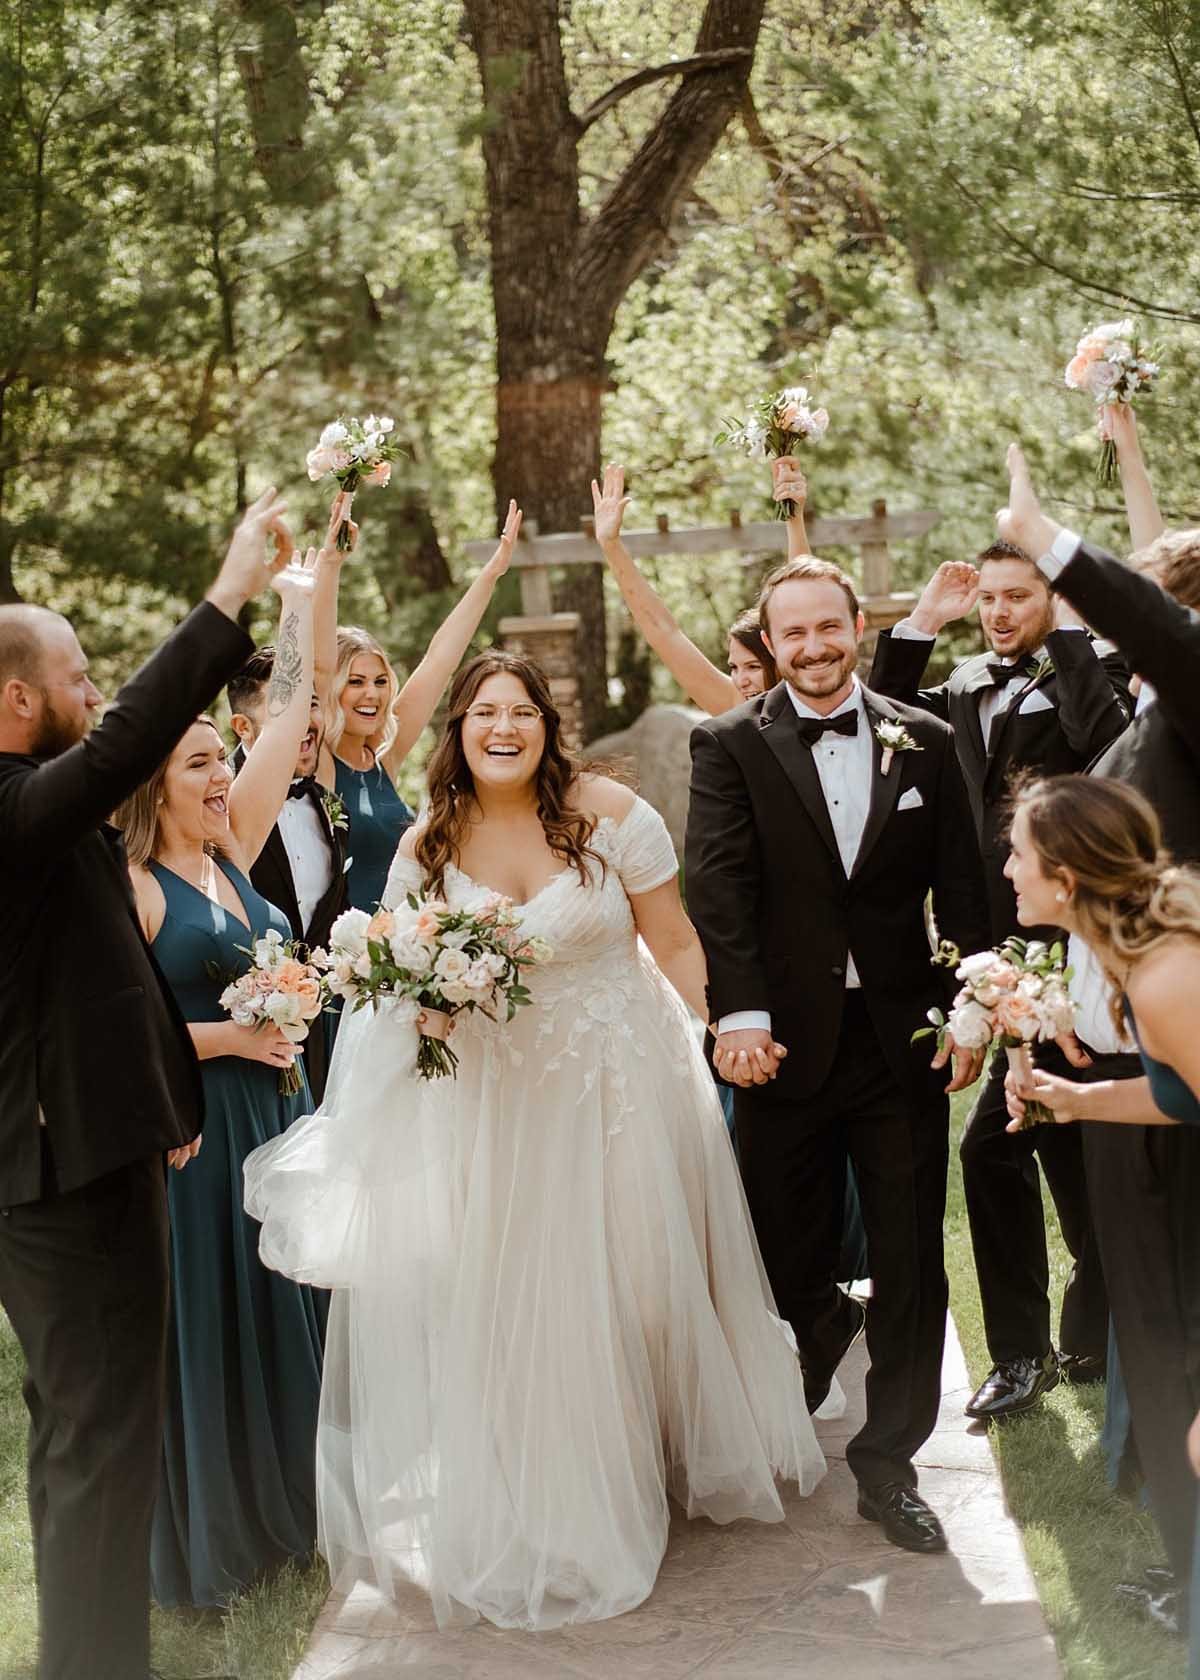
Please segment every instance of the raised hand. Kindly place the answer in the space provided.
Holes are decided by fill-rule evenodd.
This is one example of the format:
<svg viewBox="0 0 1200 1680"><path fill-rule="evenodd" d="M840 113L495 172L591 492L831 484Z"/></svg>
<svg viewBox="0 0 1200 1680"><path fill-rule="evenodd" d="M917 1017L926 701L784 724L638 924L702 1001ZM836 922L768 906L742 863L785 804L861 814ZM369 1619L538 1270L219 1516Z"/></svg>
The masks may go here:
<svg viewBox="0 0 1200 1680"><path fill-rule="evenodd" d="M603 489L594 478L591 482L594 514L594 525L596 540L601 546L619 541L624 513L632 499L624 493L624 468L618 465L610 465L604 469Z"/></svg>
<svg viewBox="0 0 1200 1680"><path fill-rule="evenodd" d="M914 628L935 636L948 623L966 616L976 606L980 584L979 572L972 563L959 561L948 561L941 564L926 585L910 618Z"/></svg>
<svg viewBox="0 0 1200 1680"><path fill-rule="evenodd" d="M792 501L796 515L804 510L807 498L807 480L797 460L790 456L780 456L771 462L772 480L772 495L775 502Z"/></svg>
<svg viewBox="0 0 1200 1680"><path fill-rule="evenodd" d="M298 550L294 552L290 563L281 570L273 573L270 582L272 589L285 601L311 596L315 586L318 551L310 546L302 558Z"/></svg>
<svg viewBox="0 0 1200 1680"><path fill-rule="evenodd" d="M294 552L294 542L284 519L287 504L269 487L246 511L232 538L217 578L208 594L208 600L234 619L243 605L266 589L275 573L287 566ZM273 541L273 549L269 554L266 545Z"/></svg>
<svg viewBox="0 0 1200 1680"><path fill-rule="evenodd" d="M1036 561L1049 551L1061 527L1042 512L1022 450L1015 442L1009 445L1006 458L1010 481L1008 506L998 511L996 518L997 531L1001 539L1020 549Z"/></svg>
<svg viewBox="0 0 1200 1680"><path fill-rule="evenodd" d="M497 548L487 563L485 571L490 578L495 579L503 575L509 568L522 523L522 512L514 499L510 499L504 525Z"/></svg>
<svg viewBox="0 0 1200 1680"><path fill-rule="evenodd" d="M324 564L333 563L339 565L356 546L360 529L351 517L353 493L342 491L333 499L328 526L319 553L319 559ZM338 545L339 533L345 530L342 546Z"/></svg>

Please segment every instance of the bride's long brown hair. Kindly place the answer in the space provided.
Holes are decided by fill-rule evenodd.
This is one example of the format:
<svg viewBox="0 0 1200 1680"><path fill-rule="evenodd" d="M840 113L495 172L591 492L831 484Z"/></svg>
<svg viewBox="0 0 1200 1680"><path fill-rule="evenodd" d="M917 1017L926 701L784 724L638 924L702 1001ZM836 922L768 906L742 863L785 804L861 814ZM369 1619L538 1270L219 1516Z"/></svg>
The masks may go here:
<svg viewBox="0 0 1200 1680"><path fill-rule="evenodd" d="M415 841L415 857L423 869L425 890L442 895L446 868L457 863L460 843L475 800L475 785L462 745L462 721L485 679L500 673L515 677L541 712L545 733L544 749L533 780L538 815L550 850L578 871L585 884L589 878L589 859L604 868L603 859L590 846L596 821L567 803L580 774L580 766L562 745L562 721L544 674L535 663L519 655L494 650L476 657L460 671L451 689L443 735L427 766L428 802L425 821Z"/></svg>

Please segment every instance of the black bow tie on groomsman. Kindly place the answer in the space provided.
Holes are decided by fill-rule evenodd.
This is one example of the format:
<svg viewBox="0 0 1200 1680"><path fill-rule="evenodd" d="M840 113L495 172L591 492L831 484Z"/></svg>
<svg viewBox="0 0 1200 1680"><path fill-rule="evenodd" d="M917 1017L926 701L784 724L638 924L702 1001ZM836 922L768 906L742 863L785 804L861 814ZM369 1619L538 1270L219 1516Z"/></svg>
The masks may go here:
<svg viewBox="0 0 1200 1680"><path fill-rule="evenodd" d="M1036 674L1038 663L1032 654L1026 653L1010 663L999 661L988 661L987 669L992 682L995 686L1004 686L1018 678L1028 680Z"/></svg>
<svg viewBox="0 0 1200 1680"><path fill-rule="evenodd" d="M316 787L316 777L310 776L294 779L289 786L287 793L287 799L293 799L304 798L314 791Z"/></svg>
<svg viewBox="0 0 1200 1680"><path fill-rule="evenodd" d="M850 737L857 737L859 715L857 709L822 719L797 719L801 739L811 747L815 745L825 733L835 733Z"/></svg>

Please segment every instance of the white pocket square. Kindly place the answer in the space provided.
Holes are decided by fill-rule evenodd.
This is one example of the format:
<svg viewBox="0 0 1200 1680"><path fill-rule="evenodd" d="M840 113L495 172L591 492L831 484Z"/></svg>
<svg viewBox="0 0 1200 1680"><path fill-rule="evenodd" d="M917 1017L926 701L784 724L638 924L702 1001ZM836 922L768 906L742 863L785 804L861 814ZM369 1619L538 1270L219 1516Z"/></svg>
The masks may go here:
<svg viewBox="0 0 1200 1680"><path fill-rule="evenodd" d="M1019 713L1023 715L1053 708L1053 700L1041 689L1032 692L1022 700L1018 708Z"/></svg>
<svg viewBox="0 0 1200 1680"><path fill-rule="evenodd" d="M899 799L897 809L901 811L915 809L923 807L923 799L919 789L914 787L906 790Z"/></svg>

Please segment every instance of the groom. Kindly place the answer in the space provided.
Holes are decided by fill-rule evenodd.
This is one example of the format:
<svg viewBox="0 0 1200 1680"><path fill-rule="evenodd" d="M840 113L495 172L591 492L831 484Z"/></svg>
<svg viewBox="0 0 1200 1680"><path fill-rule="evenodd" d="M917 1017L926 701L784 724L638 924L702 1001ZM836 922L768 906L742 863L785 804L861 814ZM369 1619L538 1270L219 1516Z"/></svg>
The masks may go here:
<svg viewBox="0 0 1200 1680"><path fill-rule="evenodd" d="M850 580L830 562L801 557L770 574L759 599L761 629L784 680L769 693L695 727L686 850L689 909L706 951L717 1070L733 1085L742 1172L757 1236L778 1306L796 1333L811 1411L825 1398L840 1360L864 1327L863 1309L835 1285L846 1158L853 1160L863 1207L874 1292L864 1317L868 1347L867 1420L846 1451L859 1486L859 1511L899 1546L924 1553L946 1549L940 1522L917 1492L913 1458L937 1419L947 1294L942 1239L948 1152L948 1092L976 1079L983 1057L948 1044L930 1065L929 1048L910 1043L930 1007L947 1005L954 988L951 972L933 967L924 907L931 890L940 932L968 954L990 945L982 871L951 731L937 719L864 690L855 674L864 621ZM938 1072L953 1054L953 1080Z"/></svg>

